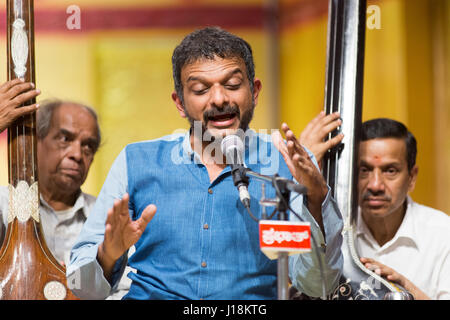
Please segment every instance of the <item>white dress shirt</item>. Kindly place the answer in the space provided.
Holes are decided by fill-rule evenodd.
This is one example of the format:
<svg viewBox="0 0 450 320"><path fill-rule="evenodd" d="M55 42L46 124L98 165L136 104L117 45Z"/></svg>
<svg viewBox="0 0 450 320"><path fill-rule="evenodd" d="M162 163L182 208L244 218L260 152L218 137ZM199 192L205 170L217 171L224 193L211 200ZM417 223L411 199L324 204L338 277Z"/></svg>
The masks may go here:
<svg viewBox="0 0 450 320"><path fill-rule="evenodd" d="M81 192L73 207L62 211L56 211L46 203L42 196L40 198L40 215L41 223L46 244L56 259L60 262L64 262L67 267L70 260L70 251L77 238L86 219L96 200L94 196ZM0 216L2 216L2 223L0 226L0 243L2 242L6 233L9 198L9 194L8 187L4 186L0 186Z"/></svg>
<svg viewBox="0 0 450 320"><path fill-rule="evenodd" d="M356 247L360 257L371 258L393 269L407 278L432 299L450 299L450 217L442 212L419 204L407 197L407 209L403 220L394 237L389 241L380 247L358 212Z"/></svg>
<svg viewBox="0 0 450 320"><path fill-rule="evenodd" d="M64 262L67 267L70 260L70 252L96 200L94 196L81 192L76 201L73 207L62 211L56 211L51 207L47 203L41 195L40 200L40 218L44 236L47 246L54 256L60 262ZM7 224L9 191L7 186L0 186L0 245L6 234ZM111 300L118 300L128 292L131 281L126 275L129 271L135 271L127 266L125 274L120 280L117 286L106 299ZM130 250L130 255L134 252Z"/></svg>

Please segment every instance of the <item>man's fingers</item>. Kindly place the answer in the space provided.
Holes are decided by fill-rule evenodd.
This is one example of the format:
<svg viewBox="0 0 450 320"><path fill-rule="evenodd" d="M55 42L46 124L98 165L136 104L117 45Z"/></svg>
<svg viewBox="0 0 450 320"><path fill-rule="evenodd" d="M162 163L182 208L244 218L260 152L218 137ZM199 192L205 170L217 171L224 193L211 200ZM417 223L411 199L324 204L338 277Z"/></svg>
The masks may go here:
<svg viewBox="0 0 450 320"><path fill-rule="evenodd" d="M299 154L295 153L292 157L293 162L297 169L302 168L303 170L303 164L301 156Z"/></svg>
<svg viewBox="0 0 450 320"><path fill-rule="evenodd" d="M304 130L304 131L308 131L313 130L313 128L325 118L325 113L326 112L322 111L320 113L307 124Z"/></svg>
<svg viewBox="0 0 450 320"><path fill-rule="evenodd" d="M339 134L334 137L333 138L326 141L325 144L327 150L332 148L339 144L343 139L344 138L344 134L340 133L342 134Z"/></svg>
<svg viewBox="0 0 450 320"><path fill-rule="evenodd" d="M139 227L142 231L146 228L147 224L152 220L157 210L156 206L152 204L151 204L147 206L142 213L140 218L137 220Z"/></svg>
<svg viewBox="0 0 450 320"><path fill-rule="evenodd" d="M339 112L335 112L330 114L329 114L324 117L323 116L322 122L322 126L328 125L329 124L340 118L340 114Z"/></svg>
<svg viewBox="0 0 450 320"><path fill-rule="evenodd" d="M115 218L114 217L114 213L113 208L110 208L107 212L107 214L105 224L105 236L104 236L106 241L113 238L112 236L113 230L113 226L115 226L115 221L114 223Z"/></svg>
<svg viewBox="0 0 450 320"><path fill-rule="evenodd" d="M360 260L363 264L365 263L369 263L374 262L374 260L370 258L362 257L361 256Z"/></svg>
<svg viewBox="0 0 450 320"><path fill-rule="evenodd" d="M370 258L360 258L360 260L364 265L366 268L383 277L384 277L390 281L398 283L403 286L405 285L405 280L403 276L398 273L394 270Z"/></svg>
<svg viewBox="0 0 450 320"><path fill-rule="evenodd" d="M330 133L335 130L342 124L342 120L338 119L339 120L336 120L323 126L322 133L322 134L326 135L326 134Z"/></svg>
<svg viewBox="0 0 450 320"><path fill-rule="evenodd" d="M122 201L118 199L115 199L113 204L112 211L112 217L111 221L114 228L120 224L120 218L122 203Z"/></svg>
<svg viewBox="0 0 450 320"><path fill-rule="evenodd" d="M39 104L35 104L28 106L24 107L16 108L13 113L14 118L13 121L18 118L22 116L24 116L33 112L37 111L39 107Z"/></svg>
<svg viewBox="0 0 450 320"><path fill-rule="evenodd" d="M109 224L113 230L114 230L117 225L117 215L115 210L113 206L112 209L111 207L107 212L107 216L105 224Z"/></svg>
<svg viewBox="0 0 450 320"><path fill-rule="evenodd" d="M360 260L363 265L368 269L374 271L376 267L375 262L376 261L370 258L362 257L361 256Z"/></svg>
<svg viewBox="0 0 450 320"><path fill-rule="evenodd" d="M116 220L122 215L127 215L129 214L128 207L129 197L127 192L122 198L123 199L115 199L113 203L113 207L109 210L108 209L108 214L112 209L112 220Z"/></svg>
<svg viewBox="0 0 450 320"><path fill-rule="evenodd" d="M289 134L286 136L292 138L285 143L282 138L280 133L277 131L272 134L272 140L275 146L279 151L283 157L283 158L290 170L293 175L296 176L296 172L301 168L299 161L294 161L295 156L301 157L303 159L305 152L303 148L294 137L294 139L292 139L293 134L284 122L282 125L282 129ZM297 150L296 145L299 146L300 150ZM304 154L299 155L302 151Z"/></svg>
<svg viewBox="0 0 450 320"><path fill-rule="evenodd" d="M313 162L308 162L308 159L306 159L301 155L297 153L293 155L293 161L298 169L302 170L305 173L309 175L313 175L313 171L317 170L317 169L314 164L311 163Z"/></svg>
<svg viewBox="0 0 450 320"><path fill-rule="evenodd" d="M283 123L281 127L285 134L287 142L288 141L292 141L294 144L295 148L301 148L303 151L303 148L296 137L292 130L290 130L289 126L285 123Z"/></svg>
<svg viewBox="0 0 450 320"><path fill-rule="evenodd" d="M17 78L12 80L11 80L4 83L0 86L0 93L3 93L7 91L12 87L18 84L23 83L24 83L24 80L19 78Z"/></svg>
<svg viewBox="0 0 450 320"><path fill-rule="evenodd" d="M340 118L340 114L339 112L335 112L330 114L325 114L325 112L321 111L318 115L309 122L305 128L322 127L329 125L330 123L334 123L335 121L336 120Z"/></svg>
<svg viewBox="0 0 450 320"><path fill-rule="evenodd" d="M121 206L122 201L119 199L115 199L113 203L113 209L115 215L117 213L120 212Z"/></svg>
<svg viewBox="0 0 450 320"><path fill-rule="evenodd" d="M377 274L383 276L391 275L396 274L394 270L370 258L360 258L360 260L368 270L374 271Z"/></svg>
<svg viewBox="0 0 450 320"><path fill-rule="evenodd" d="M129 201L129 194L127 193L125 193L120 203L120 211L119 211L122 216L129 216L129 207L128 209Z"/></svg>
<svg viewBox="0 0 450 320"><path fill-rule="evenodd" d="M289 131L289 125L288 127L287 123L283 123L281 124L281 128L285 133L288 129Z"/></svg>
<svg viewBox="0 0 450 320"><path fill-rule="evenodd" d="M277 149L283 156L287 156L288 153L286 144L283 139L279 131L275 131L271 134L271 138L274 145Z"/></svg>
<svg viewBox="0 0 450 320"><path fill-rule="evenodd" d="M286 140L288 141L292 141L296 147L301 144L298 143L296 136L295 138L295 135L292 130L289 129L285 131Z"/></svg>
<svg viewBox="0 0 450 320"><path fill-rule="evenodd" d="M308 156L308 155L305 150L296 137L292 130L288 129L285 132L287 142L292 141L294 148L294 150L303 156Z"/></svg>
<svg viewBox="0 0 450 320"><path fill-rule="evenodd" d="M295 153L295 146L293 141L289 140L286 145L287 145L288 154L289 158L291 158L292 159Z"/></svg>
<svg viewBox="0 0 450 320"><path fill-rule="evenodd" d="M31 90L20 94L14 97L11 101L15 106L16 108L23 104L24 103L31 100L31 99L35 98L42 93L41 92L39 89L35 89L37 90Z"/></svg>
<svg viewBox="0 0 450 320"><path fill-rule="evenodd" d="M10 126L17 119L22 116L24 116L33 112L37 111L38 107L37 103L26 107L16 108L12 110L8 110L8 108L5 109L7 110L2 110L2 113L4 113L4 118L1 124L0 125L1 128L0 132L4 129Z"/></svg>
<svg viewBox="0 0 450 320"><path fill-rule="evenodd" d="M275 131L271 136L272 136L272 141L275 146L282 156L285 162L290 170L294 170L296 168L292 167L294 166L293 162L290 157L287 145L284 141L279 131Z"/></svg>
<svg viewBox="0 0 450 320"><path fill-rule="evenodd" d="M4 94L4 98L10 100L16 97L21 94L31 90L35 88L34 84L30 83L19 83L21 84L16 84L16 85L8 89Z"/></svg>
<svg viewBox="0 0 450 320"><path fill-rule="evenodd" d="M391 274L390 274L386 276L387 279L393 282L395 282L403 284L402 279L399 274L395 273Z"/></svg>
<svg viewBox="0 0 450 320"><path fill-rule="evenodd" d="M366 262L364 265L366 268L376 273L376 274L381 275L382 272L381 267L376 264L372 263L370 263Z"/></svg>
<svg viewBox="0 0 450 320"><path fill-rule="evenodd" d="M342 123L342 121L339 117L339 114L334 113L324 117L320 123L317 123L315 127L311 129L311 131L306 133L311 134L315 134L321 141L325 139L328 135L330 133L337 129Z"/></svg>

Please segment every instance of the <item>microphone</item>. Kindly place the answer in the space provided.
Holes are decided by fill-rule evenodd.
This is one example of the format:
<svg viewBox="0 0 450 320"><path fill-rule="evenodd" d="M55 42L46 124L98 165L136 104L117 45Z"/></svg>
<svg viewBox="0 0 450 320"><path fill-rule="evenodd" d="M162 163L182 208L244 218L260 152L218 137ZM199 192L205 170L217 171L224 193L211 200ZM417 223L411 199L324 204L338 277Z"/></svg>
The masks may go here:
<svg viewBox="0 0 450 320"><path fill-rule="evenodd" d="M227 135L221 142L221 150L223 154L226 158L226 163L231 166L231 172L234 184L238 188L240 200L247 209L250 205L250 196L247 188L248 186L248 178L245 174L246 169L244 166L243 156L244 150L244 145L240 137L236 135Z"/></svg>

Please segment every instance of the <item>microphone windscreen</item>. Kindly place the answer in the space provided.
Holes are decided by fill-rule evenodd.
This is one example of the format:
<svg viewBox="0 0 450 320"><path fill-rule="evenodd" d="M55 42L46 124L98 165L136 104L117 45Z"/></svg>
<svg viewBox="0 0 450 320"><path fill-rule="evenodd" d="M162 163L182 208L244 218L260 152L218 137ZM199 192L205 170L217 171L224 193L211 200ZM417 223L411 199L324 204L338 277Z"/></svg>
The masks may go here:
<svg viewBox="0 0 450 320"><path fill-rule="evenodd" d="M228 149L232 148L236 148L239 152L243 152L244 150L244 145L242 140L239 136L232 134L228 135L222 139L221 144L221 149L223 154L226 154Z"/></svg>
<svg viewBox="0 0 450 320"><path fill-rule="evenodd" d="M244 145L242 139L238 136L233 134L231 135L226 135L221 142L221 149L222 153L226 156L227 163L230 164L242 164L242 155L244 151Z"/></svg>

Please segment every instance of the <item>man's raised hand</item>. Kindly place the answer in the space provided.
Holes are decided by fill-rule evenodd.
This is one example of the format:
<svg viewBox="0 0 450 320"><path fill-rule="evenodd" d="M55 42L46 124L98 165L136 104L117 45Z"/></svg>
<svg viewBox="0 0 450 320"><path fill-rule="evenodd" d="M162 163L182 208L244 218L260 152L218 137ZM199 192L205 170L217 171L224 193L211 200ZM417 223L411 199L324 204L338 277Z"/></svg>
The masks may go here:
<svg viewBox="0 0 450 320"><path fill-rule="evenodd" d="M143 233L147 225L156 213L156 206L152 204L148 205L137 220L133 221L130 216L128 207L129 199L129 195L126 193L121 200L115 200L112 208L108 210L105 225L105 233L103 242L99 246L97 257L98 260L103 269L105 277L109 280L112 274L112 270L116 261L133 245L137 242Z"/></svg>
<svg viewBox="0 0 450 320"><path fill-rule="evenodd" d="M299 142L287 124L283 123L281 128L284 133L286 138L286 142L283 141L281 134L277 131L272 134L272 140L275 146L282 155L293 177L307 188L308 208L311 213L324 233L324 229L321 210L322 203L327 195L328 189L327 185L322 175L317 167L316 167L303 147Z"/></svg>

